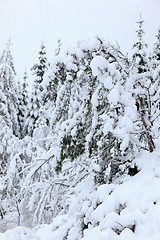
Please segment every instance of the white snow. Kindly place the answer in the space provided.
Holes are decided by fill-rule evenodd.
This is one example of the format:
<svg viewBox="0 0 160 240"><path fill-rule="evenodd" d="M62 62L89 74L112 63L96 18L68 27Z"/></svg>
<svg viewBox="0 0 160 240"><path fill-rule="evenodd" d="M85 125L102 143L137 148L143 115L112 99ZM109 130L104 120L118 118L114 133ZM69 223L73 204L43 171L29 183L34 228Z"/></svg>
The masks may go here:
<svg viewBox="0 0 160 240"><path fill-rule="evenodd" d="M92 51L96 49L99 49L100 45L100 41L99 40L95 38L90 38L92 39L89 39L85 41L83 41L80 45L80 49L83 50L87 51L88 50Z"/></svg>
<svg viewBox="0 0 160 240"><path fill-rule="evenodd" d="M111 90L113 87L112 79L111 76L109 76L102 82L104 83L104 87L107 89Z"/></svg>
<svg viewBox="0 0 160 240"><path fill-rule="evenodd" d="M110 92L107 97L109 102L109 103L115 105L115 106L118 105L118 104L120 101L119 87L117 84Z"/></svg>
<svg viewBox="0 0 160 240"><path fill-rule="evenodd" d="M107 69L108 65L108 63L106 59L102 56L96 56L96 58L95 56L91 62L90 66L91 66L93 76L99 76L99 75L101 76L103 72Z"/></svg>
<svg viewBox="0 0 160 240"><path fill-rule="evenodd" d="M34 230L31 230L24 227L17 227L11 230L7 230L4 234L0 233L0 239L3 240L40 240L42 239L38 237Z"/></svg>

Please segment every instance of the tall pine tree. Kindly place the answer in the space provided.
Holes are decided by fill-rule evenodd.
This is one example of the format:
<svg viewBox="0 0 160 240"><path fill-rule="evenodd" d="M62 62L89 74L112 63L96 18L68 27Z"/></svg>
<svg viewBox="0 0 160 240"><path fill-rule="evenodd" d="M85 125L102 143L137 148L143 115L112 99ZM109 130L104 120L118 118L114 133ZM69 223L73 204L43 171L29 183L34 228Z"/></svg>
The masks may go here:
<svg viewBox="0 0 160 240"><path fill-rule="evenodd" d="M137 109L139 116L138 126L139 130L139 139L142 144L142 148L143 147L151 152L153 151L155 147L151 130L152 125L151 118L152 107L150 90L151 84L151 80L149 64L149 59L147 53L147 44L144 42L143 37L144 33L143 29L143 25L144 21L142 20L140 15L140 20L136 23L138 23L138 30L136 31L138 39L138 40L135 45L134 43L133 49L132 68L132 76L134 80L134 94L135 96Z"/></svg>
<svg viewBox="0 0 160 240"><path fill-rule="evenodd" d="M34 129L40 125L41 123L40 118L39 120L40 115L40 111L42 104L42 92L43 88L41 86L41 82L43 81L43 77L45 73L48 68L48 65L46 56L46 52L44 44L42 42L41 47L39 53L39 62L32 67L31 70L33 71L33 75L35 76L34 82L32 88L32 94L29 103L29 111L26 124L26 132L31 136L32 136Z"/></svg>
<svg viewBox="0 0 160 240"><path fill-rule="evenodd" d="M23 82L18 82L18 116L17 114L18 118L19 132L20 138L22 138L26 136L27 135L25 125L26 119L28 112L28 94L29 96L28 89L28 82L27 72L25 71L23 79Z"/></svg>
<svg viewBox="0 0 160 240"><path fill-rule="evenodd" d="M9 127L12 129L14 135L18 136L18 131L17 112L17 89L16 74L14 66L13 59L10 48L11 44L10 40L9 40L4 51L3 52L1 57L0 58L0 80L1 90L3 93L3 97L1 101L1 104L3 104L3 107L1 107L1 113L2 117L4 114L4 118Z"/></svg>

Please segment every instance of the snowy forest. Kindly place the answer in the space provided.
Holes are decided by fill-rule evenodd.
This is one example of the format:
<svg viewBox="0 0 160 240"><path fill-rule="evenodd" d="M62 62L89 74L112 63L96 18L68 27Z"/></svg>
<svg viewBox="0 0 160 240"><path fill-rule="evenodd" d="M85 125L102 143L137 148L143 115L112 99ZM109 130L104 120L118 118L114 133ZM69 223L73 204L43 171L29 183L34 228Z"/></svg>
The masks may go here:
<svg viewBox="0 0 160 240"><path fill-rule="evenodd" d="M149 47L144 40L143 20L141 18L137 23L137 30L133 29L137 35L137 40L128 54L124 54L119 45L110 43L99 37L92 38L78 42L75 48L62 52L60 40L51 62L48 62L45 44L41 44L38 60L31 69L34 80L31 92L28 87L30 80L26 71L23 78L18 80L11 51L11 44L9 40L0 58L0 200L0 239L5 240L80 240L123 240L127 239L134 240L160 240L160 234L160 95L160 29L158 29L154 45Z"/></svg>

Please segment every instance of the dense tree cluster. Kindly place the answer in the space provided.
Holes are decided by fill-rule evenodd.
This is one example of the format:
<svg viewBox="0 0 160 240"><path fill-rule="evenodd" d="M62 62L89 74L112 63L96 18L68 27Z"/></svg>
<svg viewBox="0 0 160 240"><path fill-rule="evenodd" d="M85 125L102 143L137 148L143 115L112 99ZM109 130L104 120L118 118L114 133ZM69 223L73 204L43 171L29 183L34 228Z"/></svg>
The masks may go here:
<svg viewBox="0 0 160 240"><path fill-rule="evenodd" d="M0 215L1 219L0 225L7 229L7 224L17 223L18 225L22 223L29 226L39 223L48 223L55 216L62 212L67 212L69 199L74 193L75 186L89 176L95 188L101 184L109 184L115 181L123 174L135 175L139 171L134 164L134 160L139 152L144 149L152 153L156 147L156 141L160 136L159 131L160 109L160 28L158 31L152 53L148 52L147 45L143 39L143 20L138 21L137 40L133 47L131 58L123 54L119 46L115 46L98 37L77 43L76 48L61 55L60 44L52 63L48 63L44 44L42 44L39 54L39 62L32 67L34 81L31 96L28 92L28 80L26 72L22 81L18 82L14 68L9 42L0 59L0 165Z"/></svg>

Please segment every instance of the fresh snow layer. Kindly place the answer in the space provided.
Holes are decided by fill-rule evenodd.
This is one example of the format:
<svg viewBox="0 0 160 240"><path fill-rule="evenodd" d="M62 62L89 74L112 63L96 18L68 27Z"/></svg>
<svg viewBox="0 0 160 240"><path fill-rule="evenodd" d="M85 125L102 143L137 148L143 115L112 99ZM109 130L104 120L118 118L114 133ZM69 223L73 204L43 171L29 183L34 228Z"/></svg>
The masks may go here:
<svg viewBox="0 0 160 240"><path fill-rule="evenodd" d="M0 233L0 240L61 240L65 239L70 240L126 240L160 240L160 159L160 155L158 149L152 153L144 151L140 153L134 163L138 166L139 172L134 176L124 175L111 184L100 185L97 189L94 189L91 176L86 177L82 182L77 185L71 195L66 200L67 204L69 204L69 209L67 213L56 217L51 224L39 226L32 230L22 227L17 227L4 233Z"/></svg>
<svg viewBox="0 0 160 240"><path fill-rule="evenodd" d="M106 68L107 70L108 64L108 63L106 59L102 56L96 56L96 58L95 56L91 62L91 66L90 64L91 67L93 76L97 76L102 75L102 70L103 72Z"/></svg>
<svg viewBox="0 0 160 240"><path fill-rule="evenodd" d="M17 227L11 230L8 230L3 234L0 233L0 239L3 240L40 240L42 239L38 237L34 230L31 230L24 227Z"/></svg>

